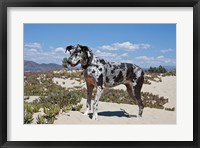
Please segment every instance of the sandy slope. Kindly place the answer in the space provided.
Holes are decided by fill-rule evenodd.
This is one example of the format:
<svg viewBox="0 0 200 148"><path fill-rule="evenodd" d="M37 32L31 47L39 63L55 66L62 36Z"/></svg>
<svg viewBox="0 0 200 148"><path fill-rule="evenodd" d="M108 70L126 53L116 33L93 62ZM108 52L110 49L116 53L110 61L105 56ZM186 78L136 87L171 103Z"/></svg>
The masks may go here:
<svg viewBox="0 0 200 148"><path fill-rule="evenodd" d="M99 104L99 108L98 119L99 120L95 121L91 119L92 115L92 110L89 116L84 116L83 117L82 112L86 111L84 106L81 112L75 111L70 111L69 113L65 113L59 114L58 118L59 119L55 120L55 124L175 124L176 122L176 112L172 111L167 111L159 109L155 109L147 108L144 109L144 113L142 118L138 118L137 115L138 111L138 107L136 105L122 104L113 103L101 102L100 100ZM85 105L86 99L82 99L82 102L85 107Z"/></svg>
<svg viewBox="0 0 200 148"><path fill-rule="evenodd" d="M85 86L85 83L81 83L78 81L69 79L55 78L54 76L53 81L54 83L61 86L66 88L66 89L70 88L77 87Z"/></svg>
<svg viewBox="0 0 200 148"><path fill-rule="evenodd" d="M103 102L99 101L99 119L100 120L96 121L91 120L92 111L91 110L90 116L83 116L81 113L85 111L86 107L85 108L86 99L82 99L83 108L82 108L81 112L75 111L71 111L68 113L62 113L58 115L57 120L55 120L55 124L175 124L176 122L176 111L168 111L160 109L156 109L146 108L144 110L143 117L141 118L137 118L138 108L136 105L122 104ZM165 107L176 107L176 78L175 76L171 76L169 77L164 77L162 78L162 82L154 82L153 81L151 85L148 85L144 84L142 90L142 91L147 92L148 92L162 96L169 99L169 103L166 104ZM67 88L71 88L77 86L85 87L85 83L81 83L75 80L55 78L52 80L59 85L60 85ZM123 84L118 86L114 87L114 89L121 89L126 90L126 88ZM36 99L37 97L32 96L28 101L32 101ZM38 113L34 116L37 117ZM65 82L64 84L62 83Z"/></svg>
<svg viewBox="0 0 200 148"><path fill-rule="evenodd" d="M152 92L150 93L156 94L160 96L165 96L163 97L170 99L168 100L169 102L163 106L167 107L171 107L169 108L175 107L176 109L176 76L170 76L168 77L162 77L162 82L151 82L151 85L144 85L142 89L142 91L147 92Z"/></svg>
<svg viewBox="0 0 200 148"><path fill-rule="evenodd" d="M81 103L83 104L83 107L81 111L71 111L67 113L61 113L57 116L57 120L55 120L54 124L176 124L176 112L174 111L168 111L160 109L144 108L143 118L138 118L137 116L138 110L138 106L136 105L122 104L103 102L99 102L98 120L96 121L92 120L92 109L90 112L88 116L84 116L83 114L86 108L86 99L82 99ZM34 119L34 123L36 124L36 118L40 115L44 115L44 114L41 108L40 112L36 113L33 115ZM30 96L31 101L32 100L37 98L34 96Z"/></svg>

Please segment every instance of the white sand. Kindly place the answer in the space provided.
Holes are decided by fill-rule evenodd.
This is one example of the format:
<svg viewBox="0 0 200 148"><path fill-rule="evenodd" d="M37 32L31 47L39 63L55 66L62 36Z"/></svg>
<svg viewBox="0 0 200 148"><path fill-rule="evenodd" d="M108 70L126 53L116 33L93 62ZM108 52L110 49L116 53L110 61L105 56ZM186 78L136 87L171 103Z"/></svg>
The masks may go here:
<svg viewBox="0 0 200 148"><path fill-rule="evenodd" d="M30 102L28 103L35 101L33 100L38 100L39 98L39 96L24 96L24 98L28 97L30 98L24 101L28 102Z"/></svg>
<svg viewBox="0 0 200 148"><path fill-rule="evenodd" d="M77 87L81 87L85 86L85 83L80 83L80 82L76 80L66 79L58 78L54 77L53 80L54 83L61 86L66 88L67 89Z"/></svg>
<svg viewBox="0 0 200 148"><path fill-rule="evenodd" d="M54 123L57 124L175 124L176 122L176 112L172 111L166 111L161 109L157 109L145 108L144 111L142 119L137 117L138 110L138 106L134 105L124 104L111 103L105 102L99 102L98 120L96 121L95 121L91 119L92 115L92 110L89 116L85 116L81 113L85 111L85 107L86 99L82 99L83 107L81 111L82 112L75 111L71 111L68 113L63 113L58 116Z"/></svg>
<svg viewBox="0 0 200 148"><path fill-rule="evenodd" d="M142 91L147 92L149 92L160 96L160 97L162 96L169 99L168 101L169 102L164 105L166 107L171 107L169 108L176 107L176 76L169 76L167 77L162 77L162 82L151 82L151 85L147 85L145 84L142 89Z"/></svg>

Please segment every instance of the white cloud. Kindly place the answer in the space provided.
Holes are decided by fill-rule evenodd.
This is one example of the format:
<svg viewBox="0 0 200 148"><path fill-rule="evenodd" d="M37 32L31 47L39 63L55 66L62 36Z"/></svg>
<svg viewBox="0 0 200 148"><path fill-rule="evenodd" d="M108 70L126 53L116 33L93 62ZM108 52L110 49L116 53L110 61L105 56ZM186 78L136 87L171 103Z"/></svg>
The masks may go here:
<svg viewBox="0 0 200 148"><path fill-rule="evenodd" d="M30 52L37 52L37 49L32 48L28 50L32 51Z"/></svg>
<svg viewBox="0 0 200 148"><path fill-rule="evenodd" d="M30 50L30 48L34 49L38 49L42 48L41 44L39 43L35 43L37 42L33 43L29 43L25 44L25 48L29 48Z"/></svg>
<svg viewBox="0 0 200 148"><path fill-rule="evenodd" d="M135 63L133 62L135 61L131 60L124 59L119 62L128 63Z"/></svg>
<svg viewBox="0 0 200 148"><path fill-rule="evenodd" d="M176 62L177 61L173 58L167 58L163 56L152 57L142 56L138 56L140 57L136 57L135 60L140 63L145 64L149 65L148 64L156 65L171 64L175 64Z"/></svg>
<svg viewBox="0 0 200 148"><path fill-rule="evenodd" d="M174 50L170 48L168 49L164 49L159 52L164 53L165 53L173 51Z"/></svg>
<svg viewBox="0 0 200 148"><path fill-rule="evenodd" d="M44 50L41 45L42 44L36 43L38 44L24 44L26 45L24 49L24 55L25 60L30 60L40 63L53 63L62 64L62 62L63 58L69 56L69 54L64 52L66 50L62 47L58 47L54 49L53 50L50 46L48 50ZM34 47L36 48L33 48Z"/></svg>
<svg viewBox="0 0 200 148"><path fill-rule="evenodd" d="M55 50L55 52L65 52L65 49L62 47L57 47Z"/></svg>
<svg viewBox="0 0 200 148"><path fill-rule="evenodd" d="M125 57L129 56L128 55L128 53L124 53L120 56Z"/></svg>
<svg viewBox="0 0 200 148"><path fill-rule="evenodd" d="M139 49L139 45L137 44L133 44L129 42L124 42L122 43L115 43L113 44L115 48L116 47L118 49L123 49L134 50Z"/></svg>
<svg viewBox="0 0 200 148"><path fill-rule="evenodd" d="M100 49L109 50L119 50L117 48L109 45L104 45L100 47Z"/></svg>
<svg viewBox="0 0 200 148"><path fill-rule="evenodd" d="M144 49L148 49L152 47L151 46L150 44L145 44L143 43L138 45L140 45L140 48Z"/></svg>
<svg viewBox="0 0 200 148"><path fill-rule="evenodd" d="M114 57L118 54L115 54L107 52L103 52L99 50L97 50L96 53L97 56L102 57Z"/></svg>
<svg viewBox="0 0 200 148"><path fill-rule="evenodd" d="M112 45L104 45L98 48L105 50L123 50L130 51L134 51L138 49L148 49L152 46L149 44L142 43L140 44L136 44L126 41L128 42L124 42L120 43L119 42L111 44Z"/></svg>
<svg viewBox="0 0 200 148"><path fill-rule="evenodd" d="M163 56L158 56L157 59L161 59L165 57Z"/></svg>
<svg viewBox="0 0 200 148"><path fill-rule="evenodd" d="M176 62L176 60L172 58L164 58L161 60L160 61L166 64L172 64L170 63L175 64Z"/></svg>
<svg viewBox="0 0 200 148"><path fill-rule="evenodd" d="M139 60L150 61L154 60L154 57L141 56L137 57L134 59Z"/></svg>

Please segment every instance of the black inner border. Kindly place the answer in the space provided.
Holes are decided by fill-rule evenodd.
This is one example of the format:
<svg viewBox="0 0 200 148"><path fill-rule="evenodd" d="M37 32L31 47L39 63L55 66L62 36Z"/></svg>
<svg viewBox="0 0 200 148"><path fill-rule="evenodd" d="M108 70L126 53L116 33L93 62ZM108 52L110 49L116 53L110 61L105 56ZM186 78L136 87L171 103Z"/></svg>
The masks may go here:
<svg viewBox="0 0 200 148"><path fill-rule="evenodd" d="M0 38L0 88L0 146L3 147L39 147L103 147L113 147L111 146L120 147L171 147L200 147L199 126L199 121L200 109L197 107L200 106L199 101L199 86L200 82L199 78L200 70L199 65L200 59L199 61L198 56L200 58L200 20L200 4L199 0L123 0L61 0L0 0L0 33L1 31ZM89 142L77 141L62 142L52 141L31 141L27 142L23 141L7 141L7 7L193 7L193 97L194 95L193 104L194 108L193 113L193 141L190 142L186 141L154 141L150 142L144 141L141 142L137 141L129 141L125 142L119 141L116 142L108 141L97 142L93 141ZM190 78L186 78L187 80Z"/></svg>

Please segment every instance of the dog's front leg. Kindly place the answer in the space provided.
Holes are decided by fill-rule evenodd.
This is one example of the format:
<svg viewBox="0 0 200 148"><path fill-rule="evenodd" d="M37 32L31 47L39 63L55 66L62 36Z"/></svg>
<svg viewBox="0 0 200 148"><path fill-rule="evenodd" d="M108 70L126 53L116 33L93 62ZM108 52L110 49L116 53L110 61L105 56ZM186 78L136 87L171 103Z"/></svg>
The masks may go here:
<svg viewBox="0 0 200 148"><path fill-rule="evenodd" d="M84 114L84 115L88 115L89 111L90 109L91 111L91 102L92 94L94 86L95 85L89 84L91 83L86 82L87 90L87 101L86 106L87 108Z"/></svg>
<svg viewBox="0 0 200 148"><path fill-rule="evenodd" d="M97 91L94 102L93 107L93 118L91 119L96 120L97 120L98 113L97 115L97 113L99 100L101 96L101 95L103 92L103 90L102 86L97 86Z"/></svg>

